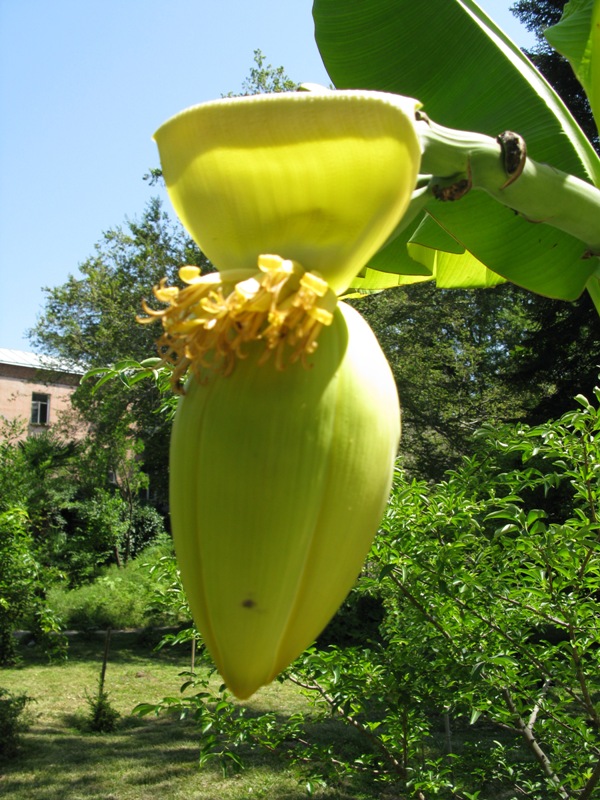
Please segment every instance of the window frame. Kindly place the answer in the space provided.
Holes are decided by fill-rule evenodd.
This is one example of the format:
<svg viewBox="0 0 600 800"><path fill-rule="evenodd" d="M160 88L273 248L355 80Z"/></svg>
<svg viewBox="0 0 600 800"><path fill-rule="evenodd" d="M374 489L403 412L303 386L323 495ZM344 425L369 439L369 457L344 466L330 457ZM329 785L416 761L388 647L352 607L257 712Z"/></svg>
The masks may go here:
<svg viewBox="0 0 600 800"><path fill-rule="evenodd" d="M50 394L39 392L32 392L31 404L30 423L32 425L40 427L45 427L50 425Z"/></svg>

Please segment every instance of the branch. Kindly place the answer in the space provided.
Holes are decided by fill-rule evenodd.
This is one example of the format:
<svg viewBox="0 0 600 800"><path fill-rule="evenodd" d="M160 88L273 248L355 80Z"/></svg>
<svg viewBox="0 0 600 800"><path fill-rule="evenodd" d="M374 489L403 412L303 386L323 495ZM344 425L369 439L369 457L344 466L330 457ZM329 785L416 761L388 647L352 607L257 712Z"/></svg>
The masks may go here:
<svg viewBox="0 0 600 800"><path fill-rule="evenodd" d="M580 697L568 686L558 680L549 670L544 662L537 658L523 642L514 638L496 623L479 612L473 607L457 597L453 597L454 602L466 611L474 616L497 633L506 641L510 643L520 655L526 659L539 670L544 679L552 682L570 696L573 701L579 705L584 707L587 714L588 708L585 699ZM425 619L433 625L456 650L458 649L453 638L439 621L435 619L419 601L410 592L393 572L387 575L410 603L422 613ZM436 576L435 571L427 566L421 565L424 570Z"/></svg>
<svg viewBox="0 0 600 800"><path fill-rule="evenodd" d="M598 521L595 504L594 493L592 487L592 482L589 476L590 474L588 449L582 441L583 461L583 469L586 476L585 481L587 500L590 511L590 516L593 524L596 525ZM581 581L584 575L591 557L596 551L596 545L590 545L578 573L578 580ZM589 438L591 438L592 433L588 433Z"/></svg>
<svg viewBox="0 0 600 800"><path fill-rule="evenodd" d="M568 686L552 675L545 663L535 656L523 642L517 640L490 619L477 611L459 598L455 597L454 601L460 606L477 618L501 636L504 640L508 642L526 659L537 668L545 680L550 680L559 688L563 690L573 701L587 710L587 706L584 699L580 697Z"/></svg>
<svg viewBox="0 0 600 800"><path fill-rule="evenodd" d="M550 761L544 752L540 747L529 725L525 723L518 712L508 689L504 688L502 692L506 704L515 721L518 728L525 742L540 765L544 773L555 785L560 795L564 800L568 800L570 796L561 784L560 780L554 771Z"/></svg>
<svg viewBox="0 0 600 800"><path fill-rule="evenodd" d="M335 700L316 680L308 684L295 677L293 674L288 674L289 680L304 689L312 691L318 692L332 710L334 710L345 720L368 738L378 749L390 764L396 774L403 778L407 776L404 768L386 746L379 736L375 734L369 729L361 724L357 719L350 714L339 704Z"/></svg>
<svg viewBox="0 0 600 800"><path fill-rule="evenodd" d="M559 627L567 629L571 627L570 623L558 617L553 616L527 603L509 597L505 594L488 589L489 595L494 598L520 609L524 609L531 612L531 614L546 622L553 624ZM469 559L470 563L474 564L473 559Z"/></svg>
<svg viewBox="0 0 600 800"><path fill-rule="evenodd" d="M527 728L532 731L536 721L544 699L546 695L551 684L550 678L544 682L539 698L536 703L531 713L527 724Z"/></svg>
<svg viewBox="0 0 600 800"><path fill-rule="evenodd" d="M579 796L579 800L592 800L594 790L600 779L600 759L598 759L589 780Z"/></svg>
<svg viewBox="0 0 600 800"><path fill-rule="evenodd" d="M583 700L588 714L596 729L600 729L600 716L596 710L595 705L590 694L585 672L582 662L579 650L575 641L574 631L570 630L571 642L571 653L573 662L575 667L576 675L582 694Z"/></svg>
<svg viewBox="0 0 600 800"><path fill-rule="evenodd" d="M401 593L423 616L455 649L458 649L452 637L439 621L432 616L423 605L406 587L396 576L392 571L388 576Z"/></svg>

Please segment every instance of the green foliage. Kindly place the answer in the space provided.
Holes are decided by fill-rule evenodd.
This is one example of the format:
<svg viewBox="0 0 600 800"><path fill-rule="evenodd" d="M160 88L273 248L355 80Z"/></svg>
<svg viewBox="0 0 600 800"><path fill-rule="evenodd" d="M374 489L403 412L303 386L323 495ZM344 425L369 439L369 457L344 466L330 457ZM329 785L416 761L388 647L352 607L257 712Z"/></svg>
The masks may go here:
<svg viewBox="0 0 600 800"><path fill-rule="evenodd" d="M33 637L33 641L45 655L49 663L63 663L67 660L69 647L67 638L63 631L63 625L62 620L46 602L46 598L42 596L45 592L46 587L40 587L40 596L37 600L33 613L26 616L24 622Z"/></svg>
<svg viewBox="0 0 600 800"><path fill-rule="evenodd" d="M148 605L148 612L170 624L178 624L183 621L191 619L191 612L184 592L179 569L175 557L172 544L170 550L159 555L158 559L144 559L148 567L151 583L151 592ZM190 639L195 636L195 632L189 631L186 638Z"/></svg>
<svg viewBox="0 0 600 800"><path fill-rule="evenodd" d="M283 65L275 68L270 64L265 65L265 57L259 48L254 51L254 65L250 70L249 77L244 80L242 84L242 91L240 95L235 95L229 92L228 97L235 96L244 96L268 93L294 91L298 88L298 84L289 78L286 74Z"/></svg>
<svg viewBox="0 0 600 800"><path fill-rule="evenodd" d="M129 538L130 536L129 551L131 557L138 557L149 547L160 544L166 537L164 517L152 506L138 504L133 509L130 518Z"/></svg>
<svg viewBox="0 0 600 800"><path fill-rule="evenodd" d="M99 565L105 564L114 554L126 532L125 508L121 497L106 490L97 489L91 498L75 501L70 512L70 524L55 555L55 559L63 571L69 575L70 583L75 586L91 580L97 573Z"/></svg>
<svg viewBox="0 0 600 800"><path fill-rule="evenodd" d="M142 313L142 299L151 300L151 289L164 277L174 283L179 268L186 263L208 268L208 262L178 224L169 220L158 200L154 199L148 205L140 221L127 221L126 226L108 230L97 245L95 254L80 266L80 275L71 277L61 286L46 289L45 309L30 336L36 348L45 353L91 368L112 364L125 358L144 360L156 353L154 341L159 335L158 327L136 324L136 316ZM152 384L145 381L124 392L121 386L109 384L94 392L94 381L86 381L75 392L73 404L91 427L84 458L91 473L107 475L109 471L122 476L139 477L140 469L150 477L150 488L159 503L166 503L165 475L167 459L169 427L167 420L160 413L160 396ZM136 486L127 486L125 481L119 487L124 493L135 494Z"/></svg>
<svg viewBox="0 0 600 800"><path fill-rule="evenodd" d="M0 512L0 667L14 663L16 656L16 647L14 632L27 612L35 606L39 575L39 566L32 553L32 541L27 529L27 514L21 507Z"/></svg>
<svg viewBox="0 0 600 800"><path fill-rule="evenodd" d="M478 434L479 452L435 487L399 476L384 525L384 533L375 544L363 583L380 587L387 611L382 628L386 646L307 655L297 674L302 684L313 688L333 710L375 735L378 748L373 752L378 769L390 772L390 763L402 764L406 785L422 791L466 791L500 792L503 786L532 797L591 797L600 773L600 682L600 637L596 623L600 612L600 527L597 512L600 495L600 413L597 406L579 396L580 408L541 426L496 430L489 426ZM462 738L465 724L496 728L500 742L476 768L468 767L474 752L459 748L438 767L422 755L435 741L435 720L446 714Z"/></svg>
<svg viewBox="0 0 600 800"><path fill-rule="evenodd" d="M18 441L8 438L2 442L2 458L0 462L0 483L7 491L0 500L0 508L11 501L27 509L28 525L40 562L52 563L52 553L59 547L66 523L65 514L72 504L75 493L75 466L78 446L71 442L64 442L52 429Z"/></svg>
<svg viewBox="0 0 600 800"><path fill-rule="evenodd" d="M564 0L518 0L511 9L513 13L529 30L536 34L537 40L536 46L531 50L525 51L528 56L561 97L598 152L600 146L600 141L588 99L582 86L574 74L568 61L550 47L543 35L545 30L559 22L565 5Z"/></svg>
<svg viewBox="0 0 600 800"><path fill-rule="evenodd" d="M475 436L476 452L435 485L398 473L389 508L356 591L359 597L379 598L385 611L378 635L347 647L310 648L293 666L287 677L305 690L314 707L313 715L274 721L270 715L250 716L208 680L198 684L189 674L182 689L194 693L138 707L139 714L170 709L195 718L203 731L201 761L217 760L224 770L244 765L244 746L273 749L286 759L297 759L318 779L334 782L365 773L377 782L392 783L398 792L443 798L528 797L532 799L593 797L600 777L600 541L600 392L597 388L593 403L578 395L578 408L539 426L484 426ZM314 741L312 723L334 717L352 732L351 740ZM172 578L172 596L183 602L175 568L163 562L160 567L166 587ZM171 640L178 643L196 634L188 631Z"/></svg>
<svg viewBox="0 0 600 800"><path fill-rule="evenodd" d="M90 730L100 733L109 733L115 731L121 714L115 709L111 705L106 692L102 691L95 697L87 699L90 707L90 715L89 724Z"/></svg>
<svg viewBox="0 0 600 800"><path fill-rule="evenodd" d="M307 720L301 712L293 713L285 716L272 711L256 714L249 708L233 701L223 685L216 687L210 673L206 676L199 676L193 673L181 673L186 679L181 688L182 693L179 697L167 697L158 703L140 703L132 712L141 716L152 714L177 714L180 719L192 719L201 732L199 747L198 767L204 768L211 764L217 764L224 777L236 773L245 768L249 755L258 750L265 750L278 756L281 760L304 766L309 760L320 766L316 772L328 772L332 751L331 744L309 743L305 740ZM312 788L323 778L319 774L308 782ZM183 694L188 688L194 692L188 697Z"/></svg>
<svg viewBox="0 0 600 800"><path fill-rule="evenodd" d="M548 389L548 383L531 380L516 393L508 377L512 374L515 360L524 367L526 359L519 359L530 322L530 303L526 293L507 284L488 290L438 290L431 284L426 283L365 297L355 304L374 330L394 372L403 412L403 430L401 452L404 467L414 475L435 480L441 479L446 469L459 463L461 457L472 452L473 432L485 422L513 421L521 418Z"/></svg>
<svg viewBox="0 0 600 800"><path fill-rule="evenodd" d="M70 589L64 586L54 586L48 591L47 604L66 628L81 631L140 628L155 624L178 624L189 617L166 613L155 600L156 586L154 571L168 558L173 561L171 541L164 536L121 568L112 565L104 570L93 582Z"/></svg>
<svg viewBox="0 0 600 800"><path fill-rule="evenodd" d="M20 744L20 734L25 730L27 726L23 719L23 713L27 704L31 702L31 698L24 694L16 695L0 687L0 760L14 756Z"/></svg>
<svg viewBox="0 0 600 800"><path fill-rule="evenodd" d="M6 424L1 433L6 436L0 442L0 514L14 507L22 507L26 513L23 523L29 537L29 548L41 571L37 596L42 597L41 582L46 587L65 578L72 587L95 578L100 567L112 561L126 563L164 533L164 519L155 509L141 503L140 495L147 483L147 478L140 470L138 446L119 433L115 424L115 435L111 448L104 448L101 442L91 437L79 442L64 441L53 429L21 440L16 436L21 432ZM117 453L121 455L118 463L113 459Z"/></svg>
<svg viewBox="0 0 600 800"><path fill-rule="evenodd" d="M111 705L108 694L101 684L97 694L91 697L88 695L87 700L90 712L87 724L90 731L98 733L111 733L117 729L121 714Z"/></svg>
<svg viewBox="0 0 600 800"><path fill-rule="evenodd" d="M251 68L249 77L243 82L242 87L244 91L250 94L271 93L277 92L294 91L297 89L299 84L293 80L287 75L283 66L275 67L269 64L265 66L265 55L258 49L254 51L254 60L255 66Z"/></svg>
<svg viewBox="0 0 600 800"><path fill-rule="evenodd" d="M150 298L151 287L165 277L173 281L181 264L205 265L206 261L178 224L171 223L156 198L149 203L140 221L128 220L125 226L108 230L96 245L95 254L79 267L80 276L73 276L62 286L45 289L46 299L45 310L30 335L33 342L41 351L90 368L111 363L122 357L145 358L153 353L153 330L135 324L135 316L141 313L141 299Z"/></svg>
<svg viewBox="0 0 600 800"><path fill-rule="evenodd" d="M97 576L99 567L113 561L119 566L127 563L165 534L164 518L151 506L143 505L135 498L129 503L117 492L104 489L96 489L92 496L75 502L68 517L70 523L63 554L63 570L69 575L70 585L77 586Z"/></svg>
<svg viewBox="0 0 600 800"><path fill-rule="evenodd" d="M0 415L0 511L4 511L17 506L24 506L26 497L23 484L23 455L18 446L19 439L25 434L26 425L24 420L17 420L9 421Z"/></svg>

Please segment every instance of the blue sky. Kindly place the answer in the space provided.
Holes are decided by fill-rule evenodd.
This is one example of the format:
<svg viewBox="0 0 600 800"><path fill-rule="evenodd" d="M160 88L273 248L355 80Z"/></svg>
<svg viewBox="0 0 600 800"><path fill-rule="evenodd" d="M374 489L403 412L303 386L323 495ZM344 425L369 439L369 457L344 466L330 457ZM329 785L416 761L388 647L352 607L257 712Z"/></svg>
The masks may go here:
<svg viewBox="0 0 600 800"><path fill-rule="evenodd" d="M0 347L31 350L26 334L43 307L42 286L60 286L93 252L102 232L140 215L153 192L141 177L159 161L151 135L162 122L187 106L239 91L253 64L253 51L260 48L269 64L283 66L291 79L301 82L329 83L314 42L310 0L46 0L0 0L0 338ZM531 38L509 11L513 0L480 0L481 7L523 47L532 42Z"/></svg>

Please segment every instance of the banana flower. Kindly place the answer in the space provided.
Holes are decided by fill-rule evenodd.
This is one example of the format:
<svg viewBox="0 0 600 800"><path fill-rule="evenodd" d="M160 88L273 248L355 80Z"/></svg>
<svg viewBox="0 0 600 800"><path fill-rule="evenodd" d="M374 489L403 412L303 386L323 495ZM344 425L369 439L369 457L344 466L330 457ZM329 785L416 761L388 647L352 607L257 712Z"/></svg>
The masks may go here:
<svg viewBox="0 0 600 800"><path fill-rule="evenodd" d="M225 682L234 694L244 699L276 677L318 636L355 582L381 518L389 492L400 433L400 408L392 374L372 331L357 312L338 298L396 227L409 204L420 164L420 146L413 123L417 101L377 92L343 91L322 93L297 92L220 100L191 108L167 121L155 134L170 200L188 231L219 272L201 275L196 267L181 267L182 288L160 284L154 296L168 307L157 311L146 306L146 322L160 317L164 328L158 351L174 366L173 382L181 394L173 426L170 456L170 499L173 536L182 579L195 622Z"/></svg>

